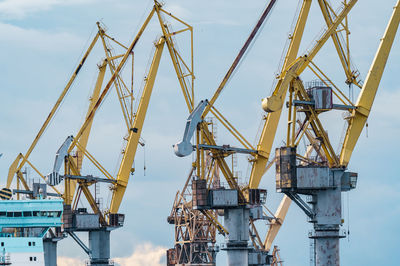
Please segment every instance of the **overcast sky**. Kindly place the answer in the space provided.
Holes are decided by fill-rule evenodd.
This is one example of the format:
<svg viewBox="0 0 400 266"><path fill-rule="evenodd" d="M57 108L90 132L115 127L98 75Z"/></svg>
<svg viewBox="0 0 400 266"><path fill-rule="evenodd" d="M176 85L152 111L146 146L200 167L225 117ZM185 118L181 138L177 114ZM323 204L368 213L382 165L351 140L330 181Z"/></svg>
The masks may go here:
<svg viewBox="0 0 400 266"><path fill-rule="evenodd" d="M1 184L5 184L8 168L19 152L25 153L44 120L95 33L95 22L100 21L107 25L108 33L126 45L131 41L152 6L152 1L72 0L2 0L0 4L0 73L1 78L0 101L0 153L4 154L0 161ZM112 233L112 257L122 265L165 265L165 249L173 246L173 227L166 222L177 190L181 189L189 171L192 158L177 158L170 147L182 137L187 113L176 77L166 49L161 62L142 136L146 142L146 149L139 147L135 163L136 173L131 179L121 209L126 215L126 226ZM400 183L398 179L400 120L398 105L400 101L400 86L397 78L400 72L400 41L396 38L368 124L368 132L364 130L348 167L359 174L358 189L344 195L344 229L350 229L350 237L341 241L341 260L343 265L397 265L400 261L398 250L400 213ZM260 15L267 1L257 0L217 1L165 0L165 8L194 27L195 49L196 100L210 98ZM278 1L271 16L235 75L216 104L251 142L255 141L262 113L260 99L269 95L299 0ZM52 169L55 152L68 135L74 135L82 122L88 105L88 99L97 74L97 65L104 56L101 47L97 45L53 122L31 157L31 161L45 174ZM352 59L364 79L369 68L396 0L379 1L365 0L358 3L350 13ZM110 92L95 121L88 149L113 175L116 169L125 131L115 92ZM299 208L292 206L275 244L279 245L285 265L309 265L309 240L307 236L311 226ZM154 19L135 50L135 87L140 88L153 48L153 41L162 34L158 25ZM330 40L315 60L340 86L344 86L344 77L331 42ZM316 1L312 7L301 49L302 54L311 45L325 25ZM86 258L84 252L69 238L59 244L59 255L63 257L61 265L70 265ZM268 189L268 206L274 211L283 196L274 191L274 171L270 171L259 185ZM340 139L344 121L332 118L327 125L331 138ZM274 146L281 145L284 134L284 114ZM248 165L240 159L238 168L244 181L247 177ZM221 144L231 143L219 124L218 139ZM178 44L182 51L186 51L188 43L186 38L177 38ZM218 265L225 265L225 255L220 251ZM101 192L106 205L108 196L106 187ZM87 174L98 174L89 166L85 168ZM313 78L308 72L301 77L306 81ZM343 1L331 1L335 8ZM31 178L38 178L31 170Z"/></svg>

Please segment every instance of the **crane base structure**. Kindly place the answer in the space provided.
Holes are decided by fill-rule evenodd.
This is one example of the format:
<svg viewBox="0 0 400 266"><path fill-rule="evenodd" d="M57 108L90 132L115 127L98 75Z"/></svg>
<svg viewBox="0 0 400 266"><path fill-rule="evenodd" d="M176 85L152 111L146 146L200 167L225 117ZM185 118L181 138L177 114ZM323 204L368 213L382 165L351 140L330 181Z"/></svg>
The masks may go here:
<svg viewBox="0 0 400 266"><path fill-rule="evenodd" d="M64 213L63 217L64 227L64 232L68 233L87 254L90 258L87 265L96 266L103 266L114 265L113 261L110 258L110 237L111 231L123 226L124 218L124 214L115 214L110 216L110 225L104 227L99 221L99 214L88 213L85 208L81 208L76 211L71 211L70 206L64 204ZM88 238L89 248L84 243L74 232L88 232Z"/></svg>
<svg viewBox="0 0 400 266"><path fill-rule="evenodd" d="M227 251L228 266L251 265L257 265L262 266L267 265L271 265L270 261L272 257L267 251L260 249L256 249L253 245L249 245L250 237L254 237L250 228L254 221L259 220L266 220L269 218L264 216L262 204L265 202L267 190L259 189L255 189L249 190L249 199L246 204L240 203L240 190L232 189L227 189L223 187L215 189L206 189L206 180L202 179L192 180L193 202L192 200L193 209L202 211L213 210L217 210L221 215L223 212L224 222L224 230L229 233L225 233L225 242L221 246L221 250Z"/></svg>
<svg viewBox="0 0 400 266"><path fill-rule="evenodd" d="M330 168L326 166L310 165L296 165L296 147L281 147L276 150L276 187L278 192L284 193L296 203L305 213L309 217L309 222L314 224L314 230L309 234L309 238L314 240L315 250L314 257L315 265L340 265L339 246L339 239L345 237L345 232L339 229L343 222L341 214L342 214L341 202L342 192L348 191L356 187L358 173L347 172L344 168ZM306 203L298 194L309 196Z"/></svg>

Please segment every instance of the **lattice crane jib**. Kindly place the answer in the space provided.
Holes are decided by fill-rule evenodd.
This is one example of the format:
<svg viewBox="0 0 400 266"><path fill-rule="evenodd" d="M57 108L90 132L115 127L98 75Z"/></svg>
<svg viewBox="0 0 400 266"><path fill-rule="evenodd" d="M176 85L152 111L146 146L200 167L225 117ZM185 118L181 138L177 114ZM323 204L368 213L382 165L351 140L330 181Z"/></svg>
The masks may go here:
<svg viewBox="0 0 400 266"><path fill-rule="evenodd" d="M78 231L87 231L92 235L92 239L101 238L109 245L109 231L123 225L124 216L118 213L122 201L133 169L132 167L138 145L141 141L140 136L142 130L164 46L167 46L184 98L188 111L192 111L194 104L193 37L193 28L185 22L164 9L160 3L154 0L154 5L132 42L128 45L124 45L109 34L101 23L97 23L97 32L74 72L25 155L20 153L10 168L4 195L11 197L10 188L15 175L17 179L17 189L21 183L26 191L17 190L21 193L32 195L30 187L21 172L22 167L27 164L55 190L56 194L64 199L66 219L64 228L68 227L68 231L74 239L79 239L73 232ZM96 82L90 98L89 107L83 123L77 134L61 146L57 154L54 171L47 175L42 174L28 159L38 142L43 136L76 78L93 49L99 41L105 56L98 66L99 70ZM115 88L124 123L127 129L126 145L124 149L118 173L114 176L88 151L87 146L90 137L95 116L112 88ZM155 50L149 71L146 75L142 94L136 97L139 89L133 86L134 49L154 16L161 29L161 37L154 43ZM98 217L97 225L93 224L93 228L77 228L78 215L87 210L77 207L84 198L92 210L90 214ZM100 184L106 184L110 189L112 196L110 205L102 208L97 196L97 191ZM181 54L176 45L175 35L183 35L188 40L189 54ZM83 163L90 163L101 173L100 177L82 174ZM128 71L128 61L132 61L130 82L123 78L122 71ZM176 24L177 30L173 30L166 18L171 20ZM101 256L92 249L91 260L96 260L96 256ZM77 241L88 253L90 249L84 246L83 241ZM110 78L105 80L107 68L109 72ZM63 164L65 173L58 172ZM64 189L60 191L59 183ZM138 103L135 109L134 100ZM94 194L92 187L96 187ZM101 249L105 247L95 247Z"/></svg>

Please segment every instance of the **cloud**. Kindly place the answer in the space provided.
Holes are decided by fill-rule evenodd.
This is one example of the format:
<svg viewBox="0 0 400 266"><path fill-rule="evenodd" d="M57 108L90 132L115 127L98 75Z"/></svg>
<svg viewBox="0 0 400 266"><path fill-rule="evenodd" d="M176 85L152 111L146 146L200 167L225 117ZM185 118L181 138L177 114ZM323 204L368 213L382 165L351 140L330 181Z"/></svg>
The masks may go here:
<svg viewBox="0 0 400 266"><path fill-rule="evenodd" d="M28 29L5 23L0 23L0 33L2 37L2 43L11 43L15 46L22 46L44 51L63 51L72 49L80 47L83 42L79 37L70 33L66 32L58 32L54 33L50 32L42 31L34 29Z"/></svg>
<svg viewBox="0 0 400 266"><path fill-rule="evenodd" d="M5 0L0 3L0 16L8 18L16 18L20 19L25 17L30 14L51 9L53 7L59 5L70 5L83 4L93 1L91 0L37 0L33 1L31 0Z"/></svg>
<svg viewBox="0 0 400 266"><path fill-rule="evenodd" d="M166 264L161 262L166 253L166 248L161 247L157 246L156 247L149 243L146 243L136 247L132 254L128 257L120 258L115 258L114 261L122 266L139 266L143 265L152 266L160 266Z"/></svg>
<svg viewBox="0 0 400 266"><path fill-rule="evenodd" d="M57 265L59 266L63 266L80 265L84 265L84 261L76 258L60 257L58 257L57 260Z"/></svg>
<svg viewBox="0 0 400 266"><path fill-rule="evenodd" d="M144 265L149 266L162 266L166 264L162 260L166 253L166 248L158 246L154 246L150 243L145 243L135 247L134 252L128 257L124 257L111 259L118 265L121 266L140 266ZM59 256L57 260L58 266L83 265L85 265L85 260L74 258Z"/></svg>

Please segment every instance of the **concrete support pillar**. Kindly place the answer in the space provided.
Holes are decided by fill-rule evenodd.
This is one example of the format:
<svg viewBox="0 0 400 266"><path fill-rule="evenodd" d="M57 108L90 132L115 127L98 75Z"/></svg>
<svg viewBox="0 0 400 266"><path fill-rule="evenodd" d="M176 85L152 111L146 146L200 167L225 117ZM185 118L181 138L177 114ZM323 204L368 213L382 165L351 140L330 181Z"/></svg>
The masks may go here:
<svg viewBox="0 0 400 266"><path fill-rule="evenodd" d="M110 231L105 229L98 229L100 230L95 230L89 231L89 248L91 251L90 265L93 266L104 266L109 265L110 253Z"/></svg>
<svg viewBox="0 0 400 266"><path fill-rule="evenodd" d="M244 207L237 207L239 208L225 209L224 212L224 225L229 233L226 237L226 245L225 249L227 250L228 264L230 266L239 266L248 265L248 251L249 229L249 209Z"/></svg>
<svg viewBox="0 0 400 266"><path fill-rule="evenodd" d="M57 264L57 241L55 241L50 238L44 238L43 240L44 256L45 266L56 266Z"/></svg>

